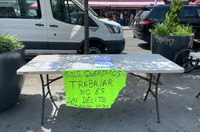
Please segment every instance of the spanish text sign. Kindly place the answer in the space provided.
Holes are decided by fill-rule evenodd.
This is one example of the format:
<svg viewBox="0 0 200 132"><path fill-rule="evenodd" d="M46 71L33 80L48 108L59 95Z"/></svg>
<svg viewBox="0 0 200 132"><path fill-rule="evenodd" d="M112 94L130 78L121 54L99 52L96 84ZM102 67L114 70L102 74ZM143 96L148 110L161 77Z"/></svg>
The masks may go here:
<svg viewBox="0 0 200 132"><path fill-rule="evenodd" d="M111 106L114 102L119 92L122 88L126 86L126 72L125 72L121 70L69 70L65 71L62 71L65 88L66 94L66 105L69 106L80 108L111 108Z"/></svg>

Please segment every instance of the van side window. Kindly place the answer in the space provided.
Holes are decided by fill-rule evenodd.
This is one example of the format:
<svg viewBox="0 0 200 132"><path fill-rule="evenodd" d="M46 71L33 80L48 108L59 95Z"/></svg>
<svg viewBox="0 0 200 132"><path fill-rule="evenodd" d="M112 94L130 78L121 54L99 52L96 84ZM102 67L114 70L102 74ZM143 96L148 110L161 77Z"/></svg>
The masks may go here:
<svg viewBox="0 0 200 132"><path fill-rule="evenodd" d="M192 18L194 21L195 17L194 12L193 13L193 8L183 8L183 9L180 15L179 14L179 19L187 19L191 20Z"/></svg>
<svg viewBox="0 0 200 132"><path fill-rule="evenodd" d="M2 2L0 4L0 18L7 18L24 19L40 19L41 17L41 13L39 0L12 0L14 1Z"/></svg>
<svg viewBox="0 0 200 132"><path fill-rule="evenodd" d="M82 14L84 14L84 12L70 0L51 0L52 9L53 17L57 20L67 23L72 24L77 24L81 25Z"/></svg>

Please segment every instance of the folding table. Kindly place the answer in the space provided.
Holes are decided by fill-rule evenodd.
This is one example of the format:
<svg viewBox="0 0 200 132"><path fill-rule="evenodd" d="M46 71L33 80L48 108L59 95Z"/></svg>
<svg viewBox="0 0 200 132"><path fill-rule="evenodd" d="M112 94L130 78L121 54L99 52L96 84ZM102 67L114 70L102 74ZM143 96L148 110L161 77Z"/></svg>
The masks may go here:
<svg viewBox="0 0 200 132"><path fill-rule="evenodd" d="M160 55L156 54L103 54L101 55L40 55L36 57L19 69L17 70L17 74L21 75L32 74L36 74L40 75L42 86L43 99L42 100L42 109L41 124L45 123L44 122L44 115L45 99L49 94L51 99L51 100L55 107L57 111L59 109L58 108L55 103L51 94L50 88L49 84L50 84L55 81L62 78L62 76L53 79L49 79L49 74L62 74L63 69L64 70L74 70L72 66L74 62L91 62L91 68L87 69L83 69L81 68L76 70L85 70L100 69L95 67L93 60L95 56L100 56L111 57L112 63L116 66L113 68L106 68L109 69L120 69L128 73L135 75L134 73L148 73L150 74L150 78L145 78L141 77L141 78L146 80L149 82L149 86L145 97L144 100L146 100L149 93L150 91L154 97L156 102L157 122L160 122L159 112L158 99L158 84L161 73L183 73L184 69L173 62L167 59ZM55 69L43 69L40 67L49 62L60 62L61 65ZM157 76L157 77L155 82L152 81L152 74L156 72ZM42 74L46 74L46 84L44 83L43 76ZM151 84L155 84L155 91L151 89ZM47 87L47 93L45 93L45 87Z"/></svg>

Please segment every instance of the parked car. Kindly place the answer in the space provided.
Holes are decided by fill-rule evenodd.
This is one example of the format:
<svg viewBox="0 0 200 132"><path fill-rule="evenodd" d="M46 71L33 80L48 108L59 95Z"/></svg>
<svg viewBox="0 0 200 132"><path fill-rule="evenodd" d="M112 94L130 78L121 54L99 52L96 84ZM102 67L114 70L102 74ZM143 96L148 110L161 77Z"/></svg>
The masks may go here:
<svg viewBox="0 0 200 132"><path fill-rule="evenodd" d="M133 34L135 37L150 43L150 40L151 34L148 29L152 29L154 24L157 22L163 22L165 19L165 15L168 11L170 14L170 5L159 5L157 6L150 6L142 7L140 11L139 11L134 19L135 20L133 28ZM195 33L195 37L194 41L196 42L200 42L200 6L196 5L196 6L187 5L183 5L184 8L183 9L181 14L179 15L180 23L185 25L188 24L192 25Z"/></svg>
<svg viewBox="0 0 200 132"><path fill-rule="evenodd" d="M133 36L139 39L144 40L144 41L149 42L149 39L150 35L149 31L147 31L149 28L145 26L148 26L148 22L149 24L150 22L146 20L147 21L144 21L146 17L147 17L150 12L150 10L155 6L144 6L146 7L141 7L141 9L136 15L134 19L133 32Z"/></svg>
<svg viewBox="0 0 200 132"><path fill-rule="evenodd" d="M32 58L37 55L52 54L71 54L84 53L84 42L85 38L84 21L84 2L81 0L12 0L5 2L0 2L0 33L12 35L16 34L20 41L22 41L25 46L26 59ZM106 19L99 18L99 16L88 6L89 24L89 44L90 46L88 52L91 54L118 53L123 52L125 45L125 40L123 36L123 31L121 25L117 22Z"/></svg>

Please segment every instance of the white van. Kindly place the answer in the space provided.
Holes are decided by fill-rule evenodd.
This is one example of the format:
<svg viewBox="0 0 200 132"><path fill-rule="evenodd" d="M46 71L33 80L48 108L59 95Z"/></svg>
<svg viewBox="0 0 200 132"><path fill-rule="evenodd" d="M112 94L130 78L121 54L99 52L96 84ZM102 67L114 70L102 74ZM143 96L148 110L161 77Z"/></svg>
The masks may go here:
<svg viewBox="0 0 200 132"><path fill-rule="evenodd" d="M78 54L84 52L84 2L81 0L0 0L0 33L12 35L17 35L19 40L23 42L25 46L26 57L31 58L37 55L42 54ZM101 18L89 7L89 42L90 46L89 51L90 54L119 53L123 51L125 46L125 40L123 37L123 32L122 28L120 24L111 20L105 18Z"/></svg>

